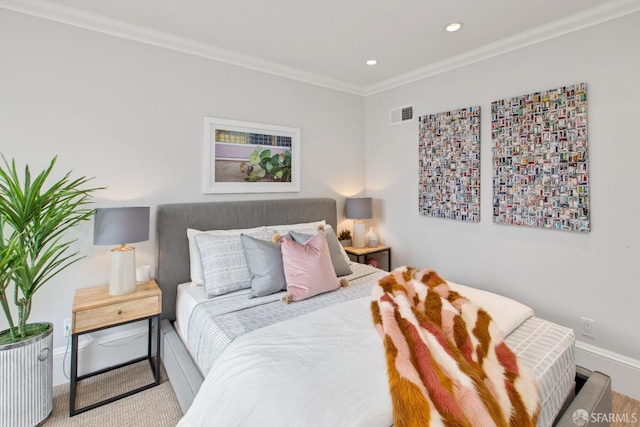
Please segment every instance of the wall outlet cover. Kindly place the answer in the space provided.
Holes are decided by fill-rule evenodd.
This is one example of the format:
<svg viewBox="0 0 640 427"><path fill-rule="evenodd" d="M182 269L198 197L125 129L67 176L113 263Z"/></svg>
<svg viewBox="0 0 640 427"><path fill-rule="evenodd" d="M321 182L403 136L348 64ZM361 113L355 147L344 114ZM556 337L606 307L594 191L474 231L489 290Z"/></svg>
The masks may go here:
<svg viewBox="0 0 640 427"><path fill-rule="evenodd" d="M72 323L70 318L64 320L63 335L64 337L68 337L71 335L71 331Z"/></svg>
<svg viewBox="0 0 640 427"><path fill-rule="evenodd" d="M582 321L581 334L590 337L595 338L595 330L594 332L595 326L595 322L594 320L583 317L582 316L581 321Z"/></svg>

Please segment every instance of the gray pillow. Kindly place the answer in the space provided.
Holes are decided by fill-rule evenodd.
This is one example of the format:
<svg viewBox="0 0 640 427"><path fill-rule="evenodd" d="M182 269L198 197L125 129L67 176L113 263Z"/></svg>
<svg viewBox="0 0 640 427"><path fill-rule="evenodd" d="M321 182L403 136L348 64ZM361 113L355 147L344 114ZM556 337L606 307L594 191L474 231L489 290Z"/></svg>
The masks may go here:
<svg viewBox="0 0 640 427"><path fill-rule="evenodd" d="M330 254L331 261L338 277L353 274L341 251L341 246L333 229L328 227L324 230ZM294 241L303 244L313 236L292 231L291 230L290 234Z"/></svg>
<svg viewBox="0 0 640 427"><path fill-rule="evenodd" d="M247 264L251 279L251 289L249 298L259 297L269 295L286 289L286 283L284 273L281 249L280 245L270 241L262 240L243 234L240 236Z"/></svg>

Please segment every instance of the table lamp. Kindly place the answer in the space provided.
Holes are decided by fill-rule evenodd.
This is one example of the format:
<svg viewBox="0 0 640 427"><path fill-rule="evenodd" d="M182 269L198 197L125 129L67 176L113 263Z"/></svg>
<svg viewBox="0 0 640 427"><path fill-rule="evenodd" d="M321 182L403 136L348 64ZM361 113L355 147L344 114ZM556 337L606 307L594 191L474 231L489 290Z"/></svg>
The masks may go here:
<svg viewBox="0 0 640 427"><path fill-rule="evenodd" d="M372 218L372 197L359 197L357 198L346 198L345 209L346 218L354 220L353 246L360 248L365 247L365 223L361 220Z"/></svg>
<svg viewBox="0 0 640 427"><path fill-rule="evenodd" d="M135 248L126 244L149 240L149 227L150 207L123 207L121 208L98 208L95 213L94 228L94 245L110 245L119 244L120 246L111 250L111 267L109 289L109 295L122 295L135 291L136 284Z"/></svg>

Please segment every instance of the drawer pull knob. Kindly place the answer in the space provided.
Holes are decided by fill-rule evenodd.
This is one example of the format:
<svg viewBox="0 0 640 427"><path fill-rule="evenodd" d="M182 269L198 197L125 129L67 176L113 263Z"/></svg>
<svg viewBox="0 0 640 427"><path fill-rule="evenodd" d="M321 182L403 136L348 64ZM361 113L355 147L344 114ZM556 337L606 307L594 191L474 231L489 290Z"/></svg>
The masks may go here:
<svg viewBox="0 0 640 427"><path fill-rule="evenodd" d="M118 310L118 313L116 314L121 315L122 314L122 310Z"/></svg>

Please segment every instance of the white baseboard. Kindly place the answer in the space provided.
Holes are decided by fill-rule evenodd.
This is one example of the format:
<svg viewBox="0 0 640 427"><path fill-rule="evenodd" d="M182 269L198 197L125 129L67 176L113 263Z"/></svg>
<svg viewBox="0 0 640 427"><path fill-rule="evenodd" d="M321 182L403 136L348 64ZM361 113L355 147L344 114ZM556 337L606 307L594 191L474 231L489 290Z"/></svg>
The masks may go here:
<svg viewBox="0 0 640 427"><path fill-rule="evenodd" d="M95 371L126 362L147 354L147 324L143 322L88 334L91 338L85 335L80 337L78 348L78 375ZM69 337L69 346L55 348L53 354L53 386L69 383L71 351Z"/></svg>
<svg viewBox="0 0 640 427"><path fill-rule="evenodd" d="M599 371L611 377L612 389L617 392L628 396L636 400L640 400L640 361L614 352L579 341L576 341L576 364L592 371Z"/></svg>

